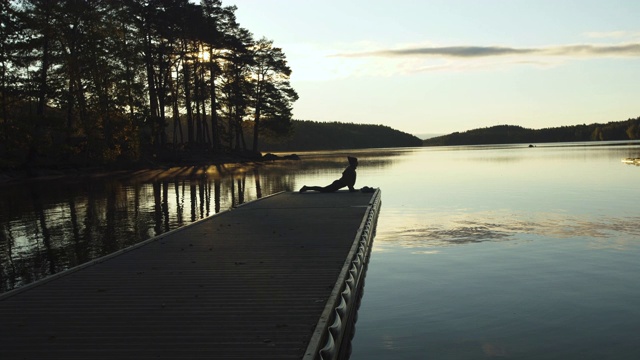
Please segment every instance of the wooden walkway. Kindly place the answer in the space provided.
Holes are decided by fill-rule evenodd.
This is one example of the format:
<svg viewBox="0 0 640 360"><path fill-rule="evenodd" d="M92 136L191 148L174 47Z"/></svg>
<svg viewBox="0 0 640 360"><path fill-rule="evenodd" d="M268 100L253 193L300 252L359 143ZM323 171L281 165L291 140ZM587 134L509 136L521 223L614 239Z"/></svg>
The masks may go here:
<svg viewBox="0 0 640 360"><path fill-rule="evenodd" d="M134 247L59 274L0 296L0 359L321 359L337 358L344 355L349 339L349 324L353 323L380 204L380 190L372 194L340 192L331 194L307 193L282 193L249 203L147 241Z"/></svg>

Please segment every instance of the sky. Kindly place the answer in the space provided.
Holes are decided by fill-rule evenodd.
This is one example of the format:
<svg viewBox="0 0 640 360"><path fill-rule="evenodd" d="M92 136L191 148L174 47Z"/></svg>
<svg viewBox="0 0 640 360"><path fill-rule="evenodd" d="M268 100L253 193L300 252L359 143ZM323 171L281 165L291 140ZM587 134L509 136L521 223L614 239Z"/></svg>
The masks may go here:
<svg viewBox="0 0 640 360"><path fill-rule="evenodd" d="M259 0L223 0L223 5L235 5L238 23L253 33L256 39L266 37L283 50L292 69L291 84L300 96L293 109L294 118L299 120L334 121L385 125L411 134L443 134L505 124L537 129L558 126L619 121L640 116L640 0L634 0Z"/></svg>

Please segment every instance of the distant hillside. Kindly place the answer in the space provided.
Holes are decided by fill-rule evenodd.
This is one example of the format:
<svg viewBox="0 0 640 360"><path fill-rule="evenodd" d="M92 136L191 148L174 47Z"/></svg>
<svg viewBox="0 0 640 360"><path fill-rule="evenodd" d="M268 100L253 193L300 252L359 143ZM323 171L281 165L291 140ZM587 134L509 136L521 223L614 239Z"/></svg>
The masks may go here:
<svg viewBox="0 0 640 360"><path fill-rule="evenodd" d="M445 135L441 133L435 134L430 134L426 133L424 134L413 134L417 137L424 140L440 136Z"/></svg>
<svg viewBox="0 0 640 360"><path fill-rule="evenodd" d="M277 141L265 139L261 147L261 151L283 151L328 150L347 149L370 148L422 146L422 140L412 135L381 125L372 125L335 122L319 122L294 120L293 125L293 132L288 138Z"/></svg>
<svg viewBox="0 0 640 360"><path fill-rule="evenodd" d="M604 124L597 123L586 125L565 126L535 130L511 125L502 125L471 130L462 133L458 132L425 140L422 142L426 146L467 145L492 144L524 143L566 142L587 141L630 140L640 139L640 116L638 118Z"/></svg>

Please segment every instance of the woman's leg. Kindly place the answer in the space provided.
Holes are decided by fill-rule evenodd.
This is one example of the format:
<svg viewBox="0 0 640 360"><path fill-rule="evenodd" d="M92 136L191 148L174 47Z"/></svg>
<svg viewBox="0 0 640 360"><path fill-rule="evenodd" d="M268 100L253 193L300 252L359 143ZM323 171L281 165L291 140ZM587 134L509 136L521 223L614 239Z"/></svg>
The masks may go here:
<svg viewBox="0 0 640 360"><path fill-rule="evenodd" d="M323 187L317 186L303 186L300 190L300 192L311 191L316 191L326 193L330 192L334 192L346 185L342 184L338 179L331 184L327 186Z"/></svg>
<svg viewBox="0 0 640 360"><path fill-rule="evenodd" d="M316 186L308 186L304 185L300 190L300 192L311 191L316 191L323 192L321 191L325 188L324 187Z"/></svg>

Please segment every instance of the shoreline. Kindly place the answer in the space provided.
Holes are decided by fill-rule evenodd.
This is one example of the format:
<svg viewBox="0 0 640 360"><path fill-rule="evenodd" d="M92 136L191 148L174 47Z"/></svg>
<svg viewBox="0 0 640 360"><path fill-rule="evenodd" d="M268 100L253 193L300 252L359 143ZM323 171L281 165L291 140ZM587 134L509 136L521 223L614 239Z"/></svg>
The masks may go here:
<svg viewBox="0 0 640 360"><path fill-rule="evenodd" d="M0 186L12 184L18 182L35 182L62 179L72 177L99 177L123 175L131 175L148 172L158 175L165 171L178 168L194 168L187 176L194 176L206 172L209 167L219 168L228 165L240 166L244 164L262 164L268 162L286 160L301 160L296 154L281 156L270 153L258 156L226 155L220 155L209 158L195 158L162 162L142 161L134 163L105 165L101 166L75 167L69 165L43 166L15 169L0 169Z"/></svg>

